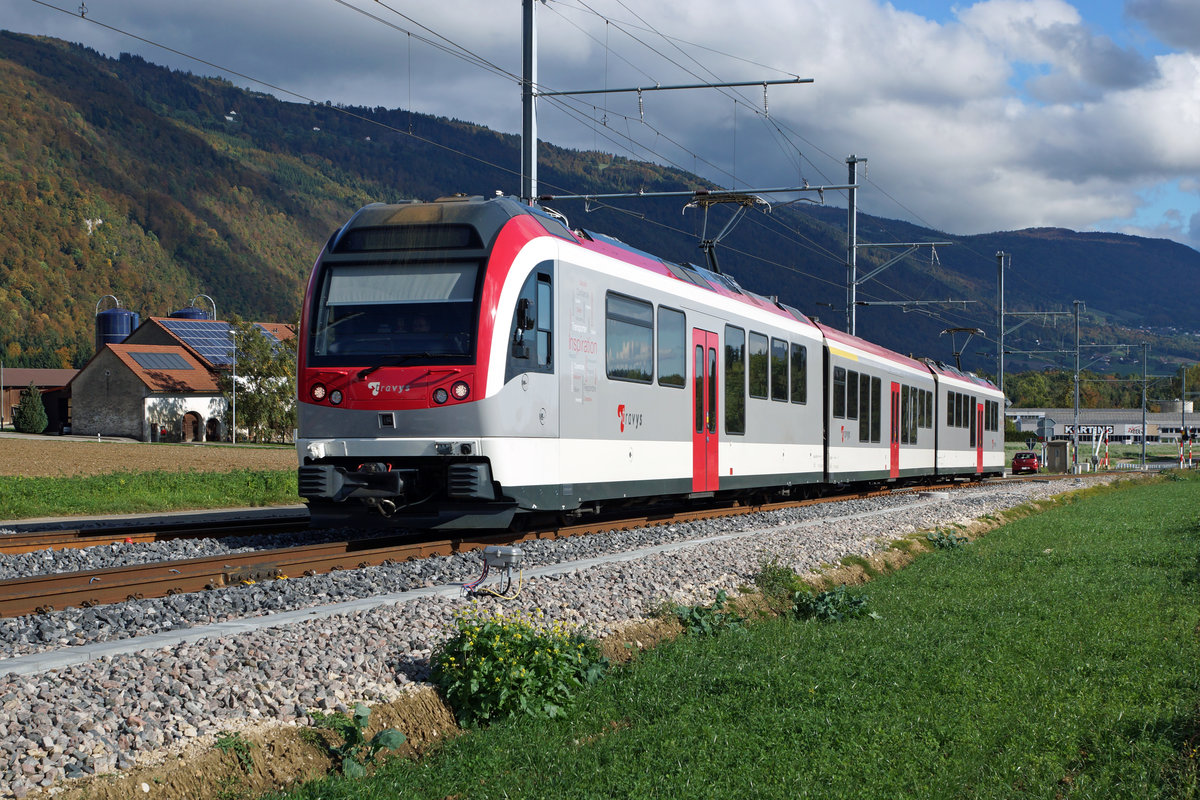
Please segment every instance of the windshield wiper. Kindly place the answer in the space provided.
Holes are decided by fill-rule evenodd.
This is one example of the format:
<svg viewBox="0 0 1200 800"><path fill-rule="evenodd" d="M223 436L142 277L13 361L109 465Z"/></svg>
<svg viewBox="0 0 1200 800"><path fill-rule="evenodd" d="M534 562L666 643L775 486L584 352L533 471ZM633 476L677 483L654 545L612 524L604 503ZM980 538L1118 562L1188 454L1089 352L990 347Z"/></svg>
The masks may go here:
<svg viewBox="0 0 1200 800"><path fill-rule="evenodd" d="M464 354L458 353L436 352L421 352L396 357L360 370L357 374L357 379L362 380L374 372L384 367L389 367L400 366L418 358L459 358Z"/></svg>

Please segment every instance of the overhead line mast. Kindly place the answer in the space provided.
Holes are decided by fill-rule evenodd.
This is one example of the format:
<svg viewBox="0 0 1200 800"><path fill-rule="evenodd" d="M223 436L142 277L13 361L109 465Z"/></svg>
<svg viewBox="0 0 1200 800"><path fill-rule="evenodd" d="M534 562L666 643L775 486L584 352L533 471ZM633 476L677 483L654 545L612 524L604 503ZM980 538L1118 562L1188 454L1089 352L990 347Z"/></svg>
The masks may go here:
<svg viewBox="0 0 1200 800"><path fill-rule="evenodd" d="M797 77L775 80L707 83L586 90L543 92L538 89L537 72L535 5L538 0L523 0L522 142L521 201L533 206L538 200L536 99L540 96L561 96L636 92L640 96L643 92L705 88L731 88L753 86L762 86L764 90L764 106L766 86L773 85L812 83L814 79ZM748 192L764 192L768 190L744 190Z"/></svg>

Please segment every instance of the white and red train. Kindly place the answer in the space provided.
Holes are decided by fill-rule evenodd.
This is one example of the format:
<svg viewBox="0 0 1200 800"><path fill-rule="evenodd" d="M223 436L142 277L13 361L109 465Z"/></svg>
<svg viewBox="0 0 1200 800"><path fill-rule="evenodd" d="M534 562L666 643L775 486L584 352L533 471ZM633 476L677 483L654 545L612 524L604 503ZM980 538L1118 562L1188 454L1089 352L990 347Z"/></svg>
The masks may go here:
<svg viewBox="0 0 1200 800"><path fill-rule="evenodd" d="M299 353L298 484L316 523L411 527L506 527L521 517L546 512L577 514L614 506L737 495L761 497L817 493L833 485L902 483L952 476L975 479L1003 473L1002 393L988 381L935 362L910 358L811 321L795 309L740 288L731 278L696 266L668 262L603 235L568 228L558 216L508 198L453 198L427 203L366 206L332 236L313 269L303 307Z"/></svg>

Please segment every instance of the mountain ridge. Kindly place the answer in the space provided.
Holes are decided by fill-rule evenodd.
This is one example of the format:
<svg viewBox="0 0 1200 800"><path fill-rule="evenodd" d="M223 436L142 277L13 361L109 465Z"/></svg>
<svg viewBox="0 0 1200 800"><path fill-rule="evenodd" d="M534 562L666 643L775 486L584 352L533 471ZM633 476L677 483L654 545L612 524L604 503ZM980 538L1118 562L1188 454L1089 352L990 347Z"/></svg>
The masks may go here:
<svg viewBox="0 0 1200 800"><path fill-rule="evenodd" d="M79 367L91 356L95 303L110 293L144 316L170 313L201 293L214 298L222 315L294 321L311 263L330 234L363 204L464 193L488 195L517 185L518 138L458 120L393 109L293 103L237 88L227 81L169 70L127 53L115 59L58 40L0 31L0 327L7 332L0 355L12 366ZM1009 310L1063 310L1078 298L1088 303L1082 326L1089 341L1150 341L1159 360L1200 358L1200 312L1190 301L1200 283L1200 252L1167 240L1048 227L960 236L901 221L859 214L860 242L953 240L932 259L926 247L859 288L867 303L954 298L974 300L971 309L930 307L907 314L894 305L860 308L858 333L897 350L953 360L943 330L960 324L982 327L995 339L996 250L1014 253L1006 301ZM841 327L844 319L846 209L807 204L748 216L716 249L721 266L746 286ZM548 201L578 223L674 261L700 261L701 212L680 215L681 200L643 199L625 202ZM544 188L579 194L696 189L710 185L681 170L591 151L576 151L541 143L538 163ZM1066 343L1061 325L1037 336L1027 328L1013 336L1014 349L1033 349L1033 342ZM858 253L860 277L894 257L894 249L865 246ZM963 366L994 371L995 341L969 352ZM707 230L720 230L728 211L715 209Z"/></svg>

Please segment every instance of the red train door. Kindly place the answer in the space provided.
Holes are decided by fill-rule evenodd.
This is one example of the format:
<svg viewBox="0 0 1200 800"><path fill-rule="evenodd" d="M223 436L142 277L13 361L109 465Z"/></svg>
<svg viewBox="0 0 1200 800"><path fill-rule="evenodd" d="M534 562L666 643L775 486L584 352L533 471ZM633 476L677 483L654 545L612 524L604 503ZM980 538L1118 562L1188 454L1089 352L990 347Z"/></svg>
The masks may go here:
<svg viewBox="0 0 1200 800"><path fill-rule="evenodd" d="M982 474L983 470L983 452L984 430L984 405L981 403L977 403L974 437L975 438L977 461L977 474Z"/></svg>
<svg viewBox="0 0 1200 800"><path fill-rule="evenodd" d="M716 333L693 328L693 492L717 491L719 480L718 464L717 407L717 360L718 338Z"/></svg>
<svg viewBox="0 0 1200 800"><path fill-rule="evenodd" d="M899 478L900 430L900 385L896 382L891 382L891 413L890 438L890 462L889 477L894 478Z"/></svg>

